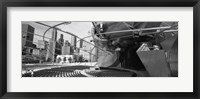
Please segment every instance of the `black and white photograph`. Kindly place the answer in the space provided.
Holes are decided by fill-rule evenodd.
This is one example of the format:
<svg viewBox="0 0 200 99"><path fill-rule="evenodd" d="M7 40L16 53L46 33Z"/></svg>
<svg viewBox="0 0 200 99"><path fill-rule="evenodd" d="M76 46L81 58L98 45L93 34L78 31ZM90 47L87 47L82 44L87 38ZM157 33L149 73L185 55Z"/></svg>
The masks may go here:
<svg viewBox="0 0 200 99"><path fill-rule="evenodd" d="M21 57L22 67L21 71L22 77L178 77L178 21L126 21L65 21L21 21L21 30L22 34L21 43L22 50L21 51L22 55Z"/></svg>

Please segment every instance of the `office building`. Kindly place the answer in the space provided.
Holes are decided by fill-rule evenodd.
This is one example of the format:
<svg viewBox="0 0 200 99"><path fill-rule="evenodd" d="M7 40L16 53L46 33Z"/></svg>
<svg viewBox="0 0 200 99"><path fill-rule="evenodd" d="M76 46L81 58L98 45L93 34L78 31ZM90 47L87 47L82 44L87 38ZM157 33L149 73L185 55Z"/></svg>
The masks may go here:
<svg viewBox="0 0 200 99"><path fill-rule="evenodd" d="M70 44L66 39L65 44L66 45L62 46L62 55L70 55Z"/></svg>
<svg viewBox="0 0 200 99"><path fill-rule="evenodd" d="M71 36L71 47L72 45L71 49L71 53L73 56L74 50L76 50L76 36Z"/></svg>
<svg viewBox="0 0 200 99"><path fill-rule="evenodd" d="M55 52L56 45L57 35L57 30L55 29L53 29L52 34L52 36L50 40L49 41L49 46L47 52L46 60L49 60L54 61L55 59L55 55L56 57Z"/></svg>
<svg viewBox="0 0 200 99"><path fill-rule="evenodd" d="M29 54L27 53L32 54L33 50L34 46L35 47L33 43L34 34L35 28L28 24L22 24L22 48L23 52L26 52L21 54L25 55L23 54Z"/></svg>
<svg viewBox="0 0 200 99"><path fill-rule="evenodd" d="M22 35L23 41L22 42L22 46L32 47L33 45L33 41L35 28L30 25L26 24L22 24Z"/></svg>
<svg viewBox="0 0 200 99"><path fill-rule="evenodd" d="M62 46L64 45L64 38L63 34L60 34L60 37L58 41L59 45Z"/></svg>
<svg viewBox="0 0 200 99"><path fill-rule="evenodd" d="M55 52L57 55L61 55L62 51L62 48L64 44L64 41L63 34L61 34L60 37L56 43L56 47Z"/></svg>
<svg viewBox="0 0 200 99"><path fill-rule="evenodd" d="M82 48L83 46L83 41L84 40L80 39L80 46L78 47Z"/></svg>

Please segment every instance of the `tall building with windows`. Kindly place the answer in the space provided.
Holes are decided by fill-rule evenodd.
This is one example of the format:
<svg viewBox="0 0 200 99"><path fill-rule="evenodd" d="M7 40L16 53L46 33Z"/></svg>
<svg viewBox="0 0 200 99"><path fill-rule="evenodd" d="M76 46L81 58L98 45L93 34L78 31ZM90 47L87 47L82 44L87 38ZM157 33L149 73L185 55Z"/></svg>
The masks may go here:
<svg viewBox="0 0 200 99"><path fill-rule="evenodd" d="M58 41L56 41L55 52L55 54L61 55L61 50L62 46L60 45Z"/></svg>
<svg viewBox="0 0 200 99"><path fill-rule="evenodd" d="M76 51L76 36L73 36L72 34L71 39L71 43L72 49L71 47L72 52L71 52L73 55L74 51L75 49Z"/></svg>
<svg viewBox="0 0 200 99"><path fill-rule="evenodd" d="M58 41L59 45L63 46L64 44L64 38L63 34L60 34L60 37Z"/></svg>
<svg viewBox="0 0 200 99"><path fill-rule="evenodd" d="M61 34L60 37L56 43L55 53L58 55L61 55L62 51L62 48L64 44L64 41L63 34Z"/></svg>
<svg viewBox="0 0 200 99"><path fill-rule="evenodd" d="M56 45L57 35L57 30L54 28L52 32L52 36L50 40L49 41L49 46L47 52L46 60L56 61L55 60L55 55L56 57L55 52Z"/></svg>
<svg viewBox="0 0 200 99"><path fill-rule="evenodd" d="M66 39L64 46L62 46L62 55L70 55L70 44Z"/></svg>
<svg viewBox="0 0 200 99"><path fill-rule="evenodd" d="M26 24L22 24L22 37L23 39L22 46L32 47L33 45L32 46L33 42L35 28L30 25Z"/></svg>
<svg viewBox="0 0 200 99"><path fill-rule="evenodd" d="M43 40L38 40L37 48L34 50L34 53L35 55L39 55L40 56L41 60L46 61L47 52L49 45L47 41L43 41ZM38 52L39 51L39 52ZM39 53L39 54L38 54Z"/></svg>
<svg viewBox="0 0 200 99"><path fill-rule="evenodd" d="M34 34L35 28L28 24L22 24L22 51L26 53L21 53L23 54L27 54L27 53L31 54L33 52L33 48L35 48L35 45L33 43Z"/></svg>
<svg viewBox="0 0 200 99"><path fill-rule="evenodd" d="M80 46L78 47L82 48L83 46L83 41L84 40L80 39Z"/></svg>

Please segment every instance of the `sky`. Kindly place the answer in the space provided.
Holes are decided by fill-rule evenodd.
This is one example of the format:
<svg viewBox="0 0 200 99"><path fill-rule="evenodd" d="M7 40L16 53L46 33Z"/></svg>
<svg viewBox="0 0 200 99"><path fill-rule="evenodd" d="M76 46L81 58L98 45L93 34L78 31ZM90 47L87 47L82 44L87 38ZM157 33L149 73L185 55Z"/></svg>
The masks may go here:
<svg viewBox="0 0 200 99"><path fill-rule="evenodd" d="M56 27L63 30L64 31L66 31L74 34L81 38L83 38L87 36L91 35L91 30L93 27L92 22L72 22L69 24L64 24ZM34 33L39 35L43 35L44 33L49 27L44 26L39 24L32 21L23 21L22 24L28 24L34 27L35 28L35 32ZM64 40L69 40L67 41L71 42L71 35L58 31L57 32L57 41L60 37L60 34L63 34L64 36ZM52 21L54 22L40 22L51 26L53 26L57 24L61 23L63 22L58 22L54 21L56 22ZM43 40L43 37L41 37L34 35L34 39L33 42L38 42L38 40ZM52 32L53 29L51 29L46 33L45 37L47 37L51 38ZM88 41L89 41L93 38L87 38L89 39L84 39ZM48 41L50 40L46 39L44 39ZM78 42L77 45L79 44Z"/></svg>

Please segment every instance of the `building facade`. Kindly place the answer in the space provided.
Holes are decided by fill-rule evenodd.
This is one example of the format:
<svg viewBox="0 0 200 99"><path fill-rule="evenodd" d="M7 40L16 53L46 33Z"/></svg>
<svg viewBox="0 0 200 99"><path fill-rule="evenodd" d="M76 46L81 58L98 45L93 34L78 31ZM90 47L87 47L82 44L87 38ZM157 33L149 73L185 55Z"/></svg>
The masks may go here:
<svg viewBox="0 0 200 99"><path fill-rule="evenodd" d="M56 58L55 51L56 46L57 34L57 30L55 29L53 29L52 34L52 36L50 40L49 39L49 44L47 52L46 60L49 61L53 61L51 62L55 61L55 56Z"/></svg>
<svg viewBox="0 0 200 99"><path fill-rule="evenodd" d="M76 36L73 36L72 34L71 39L71 54L73 55L75 49L76 51L76 43L77 39L76 41Z"/></svg>
<svg viewBox="0 0 200 99"><path fill-rule="evenodd" d="M22 24L22 55L27 55L27 54L31 55L33 53L33 49L36 48L35 45L34 43L33 45L33 41L35 28L28 24Z"/></svg>
<svg viewBox="0 0 200 99"><path fill-rule="evenodd" d="M62 55L70 55L70 44L66 39L64 46L62 46Z"/></svg>
<svg viewBox="0 0 200 99"><path fill-rule="evenodd" d="M35 28L30 25L26 24L22 24L22 39L23 37L22 42L22 46L32 47L33 45L33 41Z"/></svg>
<svg viewBox="0 0 200 99"><path fill-rule="evenodd" d="M56 47L55 52L57 55L61 55L62 53L62 48L64 44L64 41L63 34L61 34L60 37L56 43Z"/></svg>
<svg viewBox="0 0 200 99"><path fill-rule="evenodd" d="M47 41L39 40L38 41L37 48L44 49L46 50L47 49L49 44L48 43Z"/></svg>

